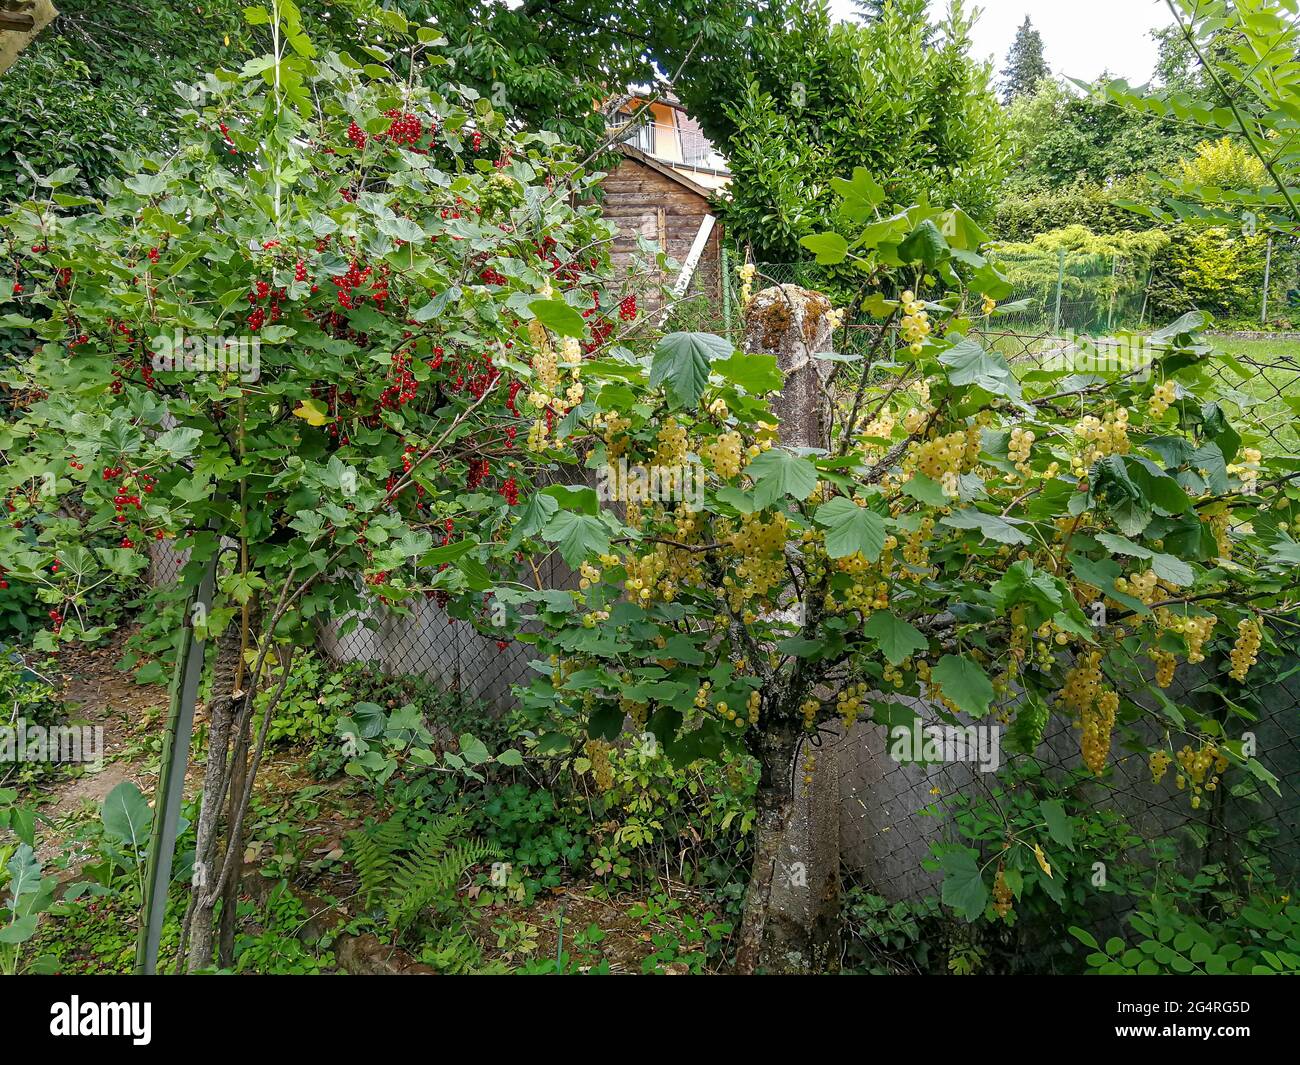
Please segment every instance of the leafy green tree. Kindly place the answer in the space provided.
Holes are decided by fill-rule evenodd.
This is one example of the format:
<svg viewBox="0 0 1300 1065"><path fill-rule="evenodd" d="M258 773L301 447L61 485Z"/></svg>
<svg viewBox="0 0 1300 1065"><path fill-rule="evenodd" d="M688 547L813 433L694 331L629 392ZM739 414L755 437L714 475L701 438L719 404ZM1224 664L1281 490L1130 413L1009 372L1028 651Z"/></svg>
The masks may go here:
<svg viewBox="0 0 1300 1065"><path fill-rule="evenodd" d="M699 84L684 79L682 96L728 158L734 175L723 211L733 231L752 244L758 259L780 262L801 258L799 238L833 223L836 216L831 180L859 165L886 176L890 193L905 202L924 196L939 204L960 203L977 218L986 214L1003 173L1002 114L989 86L989 71L969 59L969 23L957 4L939 30L941 43L929 48L925 39L931 28L923 0L900 0L885 7L881 18L868 25L833 22L825 2L792 8L778 24L757 23L750 37L748 58L726 73L727 85L710 85L711 99L699 99Z"/></svg>
<svg viewBox="0 0 1300 1065"><path fill-rule="evenodd" d="M1081 182L1109 184L1144 174L1151 169L1173 169L1204 135L1134 109L1117 107L1108 98L1101 84L1083 93L1054 78L1043 79L1035 93L1015 99L1009 110L1012 143L1016 161L1004 189L1008 195L1026 195L1037 191L1059 189Z"/></svg>
<svg viewBox="0 0 1300 1065"><path fill-rule="evenodd" d="M1044 55L1044 48L1041 35L1033 26L1027 14L1019 29L1007 56L1007 66L1002 70L1004 102L1009 104L1019 97L1033 93L1041 82L1051 74Z"/></svg>

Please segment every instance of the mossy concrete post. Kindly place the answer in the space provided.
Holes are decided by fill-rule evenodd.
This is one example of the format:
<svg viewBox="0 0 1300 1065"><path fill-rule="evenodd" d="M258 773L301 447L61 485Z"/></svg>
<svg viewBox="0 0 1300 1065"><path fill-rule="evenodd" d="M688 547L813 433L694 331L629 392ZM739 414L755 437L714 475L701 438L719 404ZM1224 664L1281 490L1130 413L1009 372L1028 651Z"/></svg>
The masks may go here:
<svg viewBox="0 0 1300 1065"><path fill-rule="evenodd" d="M774 973L818 972L831 968L838 957L839 834L838 791L834 758L819 752L811 783L806 785L804 763L813 752L800 729L787 736L773 736L774 757L766 760L757 798L756 859L753 881L746 899L746 922L738 952L738 968ZM827 448L830 402L826 389L833 363L813 357L831 347L830 301L823 295L791 284L759 290L744 311L744 350L751 354L773 354L786 377L781 395L773 401L782 444L790 447ZM788 613L792 622L802 615L793 602Z"/></svg>

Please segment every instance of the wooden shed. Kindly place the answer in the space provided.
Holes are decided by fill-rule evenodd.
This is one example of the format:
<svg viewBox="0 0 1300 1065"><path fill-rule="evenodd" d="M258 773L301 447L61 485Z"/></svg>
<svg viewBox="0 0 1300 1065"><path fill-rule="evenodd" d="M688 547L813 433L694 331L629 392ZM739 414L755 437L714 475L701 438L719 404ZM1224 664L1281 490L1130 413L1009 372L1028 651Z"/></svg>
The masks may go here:
<svg viewBox="0 0 1300 1065"><path fill-rule="evenodd" d="M624 158L604 178L603 215L617 223L620 231L614 245L613 258L621 268L631 261L637 250L637 235L656 243L681 265L686 284L683 290L720 298L722 232L710 202L716 191L664 161L625 141L617 146ZM671 284L676 280L671 276L664 279Z"/></svg>

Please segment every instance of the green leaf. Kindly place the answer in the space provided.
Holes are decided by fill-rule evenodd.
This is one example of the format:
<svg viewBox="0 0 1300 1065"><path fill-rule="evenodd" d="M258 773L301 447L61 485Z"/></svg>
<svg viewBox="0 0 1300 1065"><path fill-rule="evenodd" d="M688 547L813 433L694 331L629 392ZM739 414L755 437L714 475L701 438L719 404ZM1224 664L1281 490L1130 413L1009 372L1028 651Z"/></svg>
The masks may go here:
<svg viewBox="0 0 1300 1065"><path fill-rule="evenodd" d="M724 339L711 334L695 332L675 332L663 337L656 346L652 361L649 383L652 388L665 385L670 396L680 408L694 406L707 385L711 361L730 357L734 351L732 344Z"/></svg>
<svg viewBox="0 0 1300 1065"><path fill-rule="evenodd" d="M943 694L960 709L977 718L985 715L990 708L994 695L993 685L983 668L967 656L947 654L942 657L931 673L932 677L942 688Z"/></svg>
<svg viewBox="0 0 1300 1065"><path fill-rule="evenodd" d="M887 611L876 611L871 614L863 629L864 634L874 639L881 651L892 665L897 666L906 658L915 652L928 649L928 640L917 628Z"/></svg>
<svg viewBox="0 0 1300 1065"><path fill-rule="evenodd" d="M535 492L528 499L520 511L508 546L513 548L525 538L534 536L542 530L560 509L559 501L554 497L541 492Z"/></svg>
<svg viewBox="0 0 1300 1065"><path fill-rule="evenodd" d="M968 921L974 922L983 914L988 900L988 890L982 879L976 851L962 847L953 847L944 852L938 863L944 874L942 889L942 900L944 904L950 906Z"/></svg>
<svg viewBox="0 0 1300 1065"><path fill-rule="evenodd" d="M0 928L0 944L13 945L20 944L31 938L36 932L39 921L39 914L30 914L16 919L9 924Z"/></svg>
<svg viewBox="0 0 1300 1065"><path fill-rule="evenodd" d="M155 442L158 447L166 451L174 458L182 458L191 454L202 436L202 431L196 428L184 427L176 427L160 435Z"/></svg>
<svg viewBox="0 0 1300 1065"><path fill-rule="evenodd" d="M988 351L975 340L963 338L939 356L939 362L949 368L948 379L955 386L976 386L991 394L1019 399L1021 395L1020 386L1004 357L1000 353Z"/></svg>
<svg viewBox="0 0 1300 1065"><path fill-rule="evenodd" d="M538 321L551 330L563 336L582 338L586 323L581 314L562 299L534 300L529 305L529 309Z"/></svg>
<svg viewBox="0 0 1300 1065"><path fill-rule="evenodd" d="M885 192L864 167L854 167L851 179L835 177L830 180L831 187L842 199L842 210L849 219L858 223L864 222L885 199Z"/></svg>
<svg viewBox="0 0 1300 1065"><path fill-rule="evenodd" d="M845 238L834 232L823 232L823 233L808 235L800 238L799 244L815 254L817 264L822 265L833 265L843 262L847 255L849 246Z"/></svg>
<svg viewBox="0 0 1300 1065"><path fill-rule="evenodd" d="M928 267L933 267L943 260L949 257L950 251L947 241L933 221L927 219L919 224L903 241L898 247L899 258L906 263L921 261Z"/></svg>
<svg viewBox="0 0 1300 1065"><path fill-rule="evenodd" d="M948 497L939 483L923 474L915 474L902 488L903 493L921 502L931 506L940 507L950 506L953 500Z"/></svg>
<svg viewBox="0 0 1300 1065"><path fill-rule="evenodd" d="M591 556L607 552L610 548L606 527L600 519L594 516L563 510L554 514L541 533L542 538L549 542L558 544L561 555L569 566L576 569L580 564Z"/></svg>
<svg viewBox="0 0 1300 1065"><path fill-rule="evenodd" d="M782 448L773 448L760 454L749 463L745 472L755 481L754 502L758 508L762 508L787 495L799 500L807 499L815 489L818 479L816 467L807 459L796 456Z"/></svg>
<svg viewBox="0 0 1300 1065"><path fill-rule="evenodd" d="M1042 800L1039 805L1039 809L1047 826L1049 834L1054 841L1061 845L1073 851L1073 826L1065 811L1063 804L1057 800Z"/></svg>
<svg viewBox="0 0 1300 1065"><path fill-rule="evenodd" d="M775 355L736 352L728 358L713 364L711 369L727 380L745 389L747 393L758 394L779 390L782 386L784 377L778 367Z"/></svg>
<svg viewBox="0 0 1300 1065"><path fill-rule="evenodd" d="M1038 607L1043 614L1049 616L1055 613L1062 605L1062 593L1052 575L1040 569L1035 569L1031 561L1021 560L1009 567L1006 573L991 589L1003 610L1020 603L1031 603Z"/></svg>
<svg viewBox="0 0 1300 1065"><path fill-rule="evenodd" d="M1030 543L1029 537L1014 526L1019 521L988 514L973 508L962 508L941 519L941 523L954 528L979 530L984 537L1000 543L1012 545Z"/></svg>
<svg viewBox="0 0 1300 1065"><path fill-rule="evenodd" d="M152 812L146 800L136 785L129 781L124 781L115 787L104 801L101 813L102 824L110 836L139 848L149 838L152 822Z"/></svg>
<svg viewBox="0 0 1300 1065"><path fill-rule="evenodd" d="M1112 553L1151 561L1153 570L1160 579L1178 586L1188 586L1194 582L1194 572L1188 563L1174 555L1155 551L1138 544L1124 537L1106 533L1097 533L1095 539L1100 543L1107 547Z"/></svg>
<svg viewBox="0 0 1300 1065"><path fill-rule="evenodd" d="M471 734L467 733L459 736L459 753L463 759L473 765L479 765L489 760L490 755L485 745Z"/></svg>
<svg viewBox="0 0 1300 1065"><path fill-rule="evenodd" d="M825 543L828 555L832 558L844 558L859 553L869 562L877 561L883 548L886 532L883 518L868 508L859 506L850 499L840 496L820 506L814 514L816 522L826 528Z"/></svg>

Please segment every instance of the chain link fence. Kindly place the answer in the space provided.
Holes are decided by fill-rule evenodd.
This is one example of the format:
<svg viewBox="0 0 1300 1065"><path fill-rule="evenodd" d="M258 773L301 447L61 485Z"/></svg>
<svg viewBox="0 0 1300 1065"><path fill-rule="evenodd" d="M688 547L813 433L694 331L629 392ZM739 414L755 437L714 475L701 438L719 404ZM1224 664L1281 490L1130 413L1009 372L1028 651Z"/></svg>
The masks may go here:
<svg viewBox="0 0 1300 1065"><path fill-rule="evenodd" d="M933 869L934 847L962 840L953 816L980 801L997 806L1022 770L1032 778L1035 764L1050 781L1098 809L1114 810L1130 831L1128 847L1114 855L1114 865L1138 870L1158 860L1150 841L1172 840L1177 864L1188 876L1211 864L1243 888L1273 878L1287 886L1300 880L1300 640L1295 619L1271 619L1272 637L1284 653L1262 661L1251 673L1253 711L1245 709L1222 688L1222 669L1206 665L1180 667L1167 695L1223 722L1228 739L1252 735L1258 760L1277 778L1270 782L1236 772L1193 810L1188 793L1171 784L1176 766L1159 785L1152 780L1146 752L1164 736L1151 696L1125 692L1150 713L1121 744L1118 730L1105 777L1097 781L1082 769L1078 732L1055 714L1034 754L1005 756L999 773L982 773L968 763L910 764L891 760L886 728L875 724L858 725L833 747L839 785L841 850L852 882L890 902L924 903L936 897L943 877ZM1295 456L1300 449L1294 402L1300 398L1300 361L1291 356L1270 356L1264 340L1260 356L1238 356L1239 373L1217 362L1209 372L1220 388L1215 398L1230 409L1251 409L1280 454ZM1000 350L1018 372L1035 369L1062 344L1052 333L1021 334L1005 328L978 334L985 345ZM916 699L905 701L923 725L941 723L932 706Z"/></svg>
<svg viewBox="0 0 1300 1065"><path fill-rule="evenodd" d="M1159 729L1145 724L1127 746L1117 741L1105 779L1083 779L1077 732L1056 717L1032 758L1053 782L1127 819L1134 840L1130 853L1116 855L1116 862L1153 861L1143 841L1173 839L1188 870L1213 861L1244 876L1256 876L1263 862L1281 882L1295 881L1300 865L1300 649L1293 632L1278 627L1276 640L1294 651L1278 663L1256 702L1262 709L1255 721L1234 720L1236 728L1255 734L1259 759L1276 776L1276 787L1258 779L1235 777L1198 809L1192 810L1186 793L1151 780L1144 748L1159 739ZM935 845L957 840L954 813L981 799L995 803L1010 774L1028 766L1031 755L1008 756L1002 773L980 773L968 764L909 764L891 760L883 726L860 723L846 736L826 744L837 793L841 853L854 881L890 902L931 900L939 890L940 876L928 867ZM322 627L321 649L338 661L364 661L387 674L417 674L498 714L512 705L511 686L531 681L533 650L504 631L498 640L448 616L435 596L428 596L403 613L375 606L369 611L330 621ZM1265 339L1256 354L1238 355L1240 372L1215 364L1216 398L1233 413L1250 409L1283 454L1299 453L1300 358L1274 353ZM982 342L1002 352L1016 370L1031 370L1063 345L1052 330L1023 330L995 318L998 327L980 330ZM719 301L700 325L739 337L741 306L734 259L724 255ZM1228 705L1216 674L1186 666L1175 678L1175 698L1222 711ZM687 822L674 827L662 856L668 879L681 875L684 856L709 845ZM816 266L796 263L797 268L761 267L753 285L814 282ZM744 850L709 855L718 882L743 882L748 856ZM164 545L154 551L151 581L171 585L180 579L183 557ZM555 557L533 560L542 587L573 588L573 574ZM851 322L838 338L848 351L871 344L877 327ZM932 708L917 700L911 708L925 721L935 720Z"/></svg>

